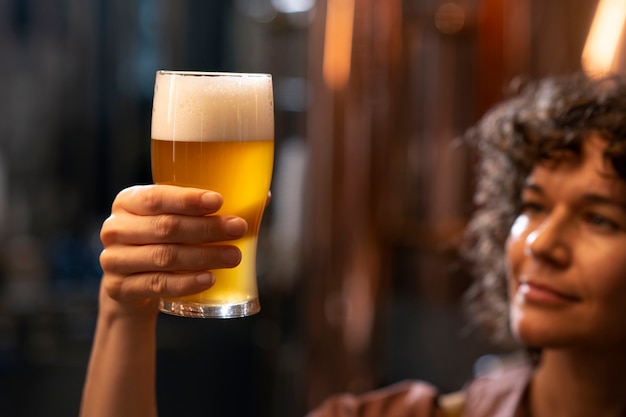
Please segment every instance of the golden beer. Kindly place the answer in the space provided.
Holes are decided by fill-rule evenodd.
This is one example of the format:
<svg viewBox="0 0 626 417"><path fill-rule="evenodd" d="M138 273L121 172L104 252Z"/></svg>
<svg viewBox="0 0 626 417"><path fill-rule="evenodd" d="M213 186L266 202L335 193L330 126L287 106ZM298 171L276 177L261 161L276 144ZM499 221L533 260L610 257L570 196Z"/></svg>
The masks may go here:
<svg viewBox="0 0 626 417"><path fill-rule="evenodd" d="M248 231L243 238L229 243L238 247L242 253L242 261L237 267L212 271L217 280L213 287L199 294L161 301L161 310L167 313L193 317L239 317L256 313L260 310L256 279L256 251L259 229L271 181L274 149L273 133L273 107L271 79L270 75L217 73L192 73L159 71L157 75L153 109L151 151L153 179L155 183L202 188L218 192L223 196L224 204L216 214L235 215L244 218L248 224Z"/></svg>

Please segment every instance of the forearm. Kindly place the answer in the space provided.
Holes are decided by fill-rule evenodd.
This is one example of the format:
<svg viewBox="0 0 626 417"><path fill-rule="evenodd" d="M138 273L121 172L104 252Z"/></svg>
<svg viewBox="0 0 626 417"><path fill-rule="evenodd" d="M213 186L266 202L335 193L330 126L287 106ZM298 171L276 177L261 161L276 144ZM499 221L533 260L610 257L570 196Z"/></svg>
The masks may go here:
<svg viewBox="0 0 626 417"><path fill-rule="evenodd" d="M81 417L155 417L157 413L155 391L156 343L155 339L156 327L156 315L151 317L133 317L121 316L103 309L99 315L81 406Z"/></svg>
<svg viewBox="0 0 626 417"><path fill-rule="evenodd" d="M213 286L214 278L207 270L236 267L241 259L224 256L224 251L239 250L228 243L243 237L247 229L247 223L239 217L214 215L221 207L223 200L219 194L206 190L164 185L130 187L120 192L113 203L110 216L103 222L100 237L104 248L99 259L103 270L97 325L81 403L81 417L153 417L157 415L155 382L156 352L156 324L159 298L184 296L201 292ZM209 242L222 244L205 246Z"/></svg>

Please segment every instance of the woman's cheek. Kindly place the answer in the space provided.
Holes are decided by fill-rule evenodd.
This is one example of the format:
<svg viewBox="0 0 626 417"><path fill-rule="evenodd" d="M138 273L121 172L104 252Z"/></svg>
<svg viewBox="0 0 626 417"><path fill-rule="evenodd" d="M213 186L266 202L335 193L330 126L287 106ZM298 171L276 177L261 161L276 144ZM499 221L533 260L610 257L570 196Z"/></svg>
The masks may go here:
<svg viewBox="0 0 626 417"><path fill-rule="evenodd" d="M511 228L505 244L506 256L506 269L509 292L509 299L512 302L517 289L516 271L521 263L524 251L525 238L529 224L529 220L528 216L520 215L516 219Z"/></svg>
<svg viewBox="0 0 626 417"><path fill-rule="evenodd" d="M519 240L524 234L528 227L529 221L528 216L524 215L519 215L515 220L511 228L509 233L509 237L507 242L512 239Z"/></svg>

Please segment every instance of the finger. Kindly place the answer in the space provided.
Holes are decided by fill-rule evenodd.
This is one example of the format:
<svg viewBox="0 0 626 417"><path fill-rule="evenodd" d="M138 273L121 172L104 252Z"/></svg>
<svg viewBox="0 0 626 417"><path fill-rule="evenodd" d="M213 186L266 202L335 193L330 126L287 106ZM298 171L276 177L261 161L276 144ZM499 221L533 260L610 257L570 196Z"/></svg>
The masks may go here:
<svg viewBox="0 0 626 417"><path fill-rule="evenodd" d="M195 188L166 185L142 185L127 188L121 191L117 196L114 202L112 211L116 212L120 210L144 216L168 213L196 216L214 213L221 207L223 200L220 194L212 191Z"/></svg>
<svg viewBox="0 0 626 417"><path fill-rule="evenodd" d="M243 219L232 216L186 216L167 214L153 216L137 216L124 213L117 215L113 215L104 222L101 230L100 237L105 247L117 244L125 244L136 245L160 243L174 243L197 244L235 240L241 238L247 230L247 223Z"/></svg>
<svg viewBox="0 0 626 417"><path fill-rule="evenodd" d="M195 294L203 291L211 287L216 280L211 272L189 273L146 272L123 277L118 275L107 275L103 281L103 288L108 296L118 301L124 302L135 301L152 302L163 297L177 297Z"/></svg>
<svg viewBox="0 0 626 417"><path fill-rule="evenodd" d="M100 256L100 263L104 272L124 276L147 272L198 272L213 269L231 268L237 266L241 261L241 252L237 247L229 245L203 246L180 245L174 244L160 244L156 245L130 246L116 246L103 250Z"/></svg>

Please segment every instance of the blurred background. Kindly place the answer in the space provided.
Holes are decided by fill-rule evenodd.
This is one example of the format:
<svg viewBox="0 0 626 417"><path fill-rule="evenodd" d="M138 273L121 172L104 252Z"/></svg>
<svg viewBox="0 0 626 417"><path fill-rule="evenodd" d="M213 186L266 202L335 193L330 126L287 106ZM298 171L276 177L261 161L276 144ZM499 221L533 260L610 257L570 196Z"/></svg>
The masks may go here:
<svg viewBox="0 0 626 417"><path fill-rule="evenodd" d="M264 220L258 268L262 313L250 318L225 321L159 318L158 392L160 415L269 416L301 416L333 392L359 392L408 378L426 379L447 391L458 389L471 377L476 359L500 351L466 329L459 301L470 280L457 263L457 243L471 209L472 158L456 139L505 93L512 81L577 71L625 71L621 40L626 6L622 0L457 0L0 0L0 414L8 416L76 416L96 318L99 278L99 229L118 190L130 185L150 182L149 139L154 76L157 69L264 72L273 74L276 106L276 155L271 204Z"/></svg>

